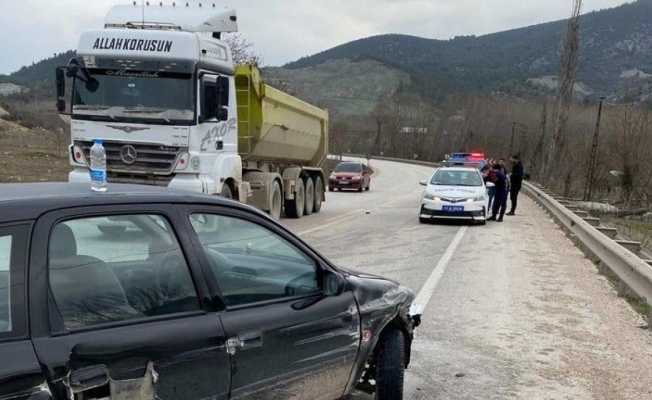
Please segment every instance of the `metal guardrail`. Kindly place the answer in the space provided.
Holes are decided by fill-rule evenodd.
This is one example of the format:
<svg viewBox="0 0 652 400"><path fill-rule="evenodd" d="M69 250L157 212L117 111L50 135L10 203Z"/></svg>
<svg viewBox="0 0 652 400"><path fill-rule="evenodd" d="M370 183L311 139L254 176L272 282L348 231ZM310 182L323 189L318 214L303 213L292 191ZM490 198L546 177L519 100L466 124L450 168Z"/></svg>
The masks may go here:
<svg viewBox="0 0 652 400"><path fill-rule="evenodd" d="M648 305L652 305L652 268L639 256L620 245L579 216L571 211L550 195L540 188L526 181L523 186L524 192L545 208L557 221L564 228L573 234L581 244L585 251L597 259L600 263L618 277L621 282L632 292Z"/></svg>
<svg viewBox="0 0 652 400"><path fill-rule="evenodd" d="M353 157L367 159L368 156L373 160L389 161L407 164L419 165L424 166L432 167L436 168L442 165L439 163L425 161L417 160L404 159L380 156L370 156L363 154L343 153L342 156L347 157Z"/></svg>

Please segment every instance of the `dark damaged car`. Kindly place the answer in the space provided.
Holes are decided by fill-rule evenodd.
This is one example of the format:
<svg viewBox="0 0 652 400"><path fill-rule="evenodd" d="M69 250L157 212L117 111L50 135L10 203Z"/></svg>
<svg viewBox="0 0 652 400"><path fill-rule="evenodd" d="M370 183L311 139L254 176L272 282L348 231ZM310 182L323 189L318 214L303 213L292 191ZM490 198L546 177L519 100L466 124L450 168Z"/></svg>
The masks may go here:
<svg viewBox="0 0 652 400"><path fill-rule="evenodd" d="M177 193L151 187L110 186L108 193L92 193L87 187L68 184L31 184L23 185L0 185L0 399L80 399L339 399L357 390L375 391L378 400L402 399L404 369L409 363L413 330L419 321L412 292L391 281L337 268L293 234L260 212L237 203L199 195Z"/></svg>

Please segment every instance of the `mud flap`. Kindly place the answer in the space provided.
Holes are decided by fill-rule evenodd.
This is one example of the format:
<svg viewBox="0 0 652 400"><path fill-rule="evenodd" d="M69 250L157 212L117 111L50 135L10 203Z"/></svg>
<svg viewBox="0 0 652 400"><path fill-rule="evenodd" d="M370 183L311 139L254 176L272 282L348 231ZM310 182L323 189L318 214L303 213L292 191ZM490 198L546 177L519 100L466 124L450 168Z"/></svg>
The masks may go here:
<svg viewBox="0 0 652 400"><path fill-rule="evenodd" d="M109 383L111 400L155 400L155 395L154 386L158 381L158 375L153 367L153 363L149 361L145 376L142 378L127 380L110 380Z"/></svg>
<svg viewBox="0 0 652 400"><path fill-rule="evenodd" d="M68 387L71 393L70 400L90 400L94 399L109 400L155 400L155 385L158 381L158 374L154 369L153 362L148 362L145 374L142 378L123 380L115 380L108 377L108 372L104 366L100 366L107 372L103 381L100 377L92 374L100 371L100 367L94 367L77 371L72 379L72 373L68 380ZM89 391L101 389L100 393L105 392L100 397L92 396L88 396ZM108 388L108 397L105 395Z"/></svg>

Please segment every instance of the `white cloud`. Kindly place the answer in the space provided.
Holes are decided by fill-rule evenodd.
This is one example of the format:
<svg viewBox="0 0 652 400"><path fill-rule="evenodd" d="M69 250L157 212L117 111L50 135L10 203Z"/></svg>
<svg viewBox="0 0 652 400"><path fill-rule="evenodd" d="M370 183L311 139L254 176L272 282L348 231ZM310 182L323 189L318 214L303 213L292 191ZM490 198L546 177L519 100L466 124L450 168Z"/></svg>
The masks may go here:
<svg viewBox="0 0 652 400"><path fill-rule="evenodd" d="M278 65L356 39L382 33L400 33L440 39L447 39L457 35L484 34L564 18L570 13L570 0L322 0L318 2L313 0L231 0L230 5L238 9L241 32L253 42L267 64ZM1 46L0 73L8 73L32 62L75 47L81 30L101 27L104 15L112 5L126 2L113 0L0 0L3 4L0 14L0 39ZM585 12L624 4L625 0L586 0ZM223 0L215 1L224 5Z"/></svg>

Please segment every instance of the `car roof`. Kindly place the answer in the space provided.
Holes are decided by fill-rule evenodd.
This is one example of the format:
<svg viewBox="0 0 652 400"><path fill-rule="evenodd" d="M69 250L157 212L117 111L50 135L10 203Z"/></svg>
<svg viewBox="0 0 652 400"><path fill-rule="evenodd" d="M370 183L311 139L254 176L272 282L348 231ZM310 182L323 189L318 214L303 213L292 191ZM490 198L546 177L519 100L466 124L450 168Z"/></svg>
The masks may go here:
<svg viewBox="0 0 652 400"><path fill-rule="evenodd" d="M199 203L231 206L251 210L251 207L217 197L153 186L109 184L106 192L100 193L92 191L89 184L79 183L22 183L20 184L0 184L0 223L16 221L32 220L47 212L64 208L125 204L152 203Z"/></svg>

